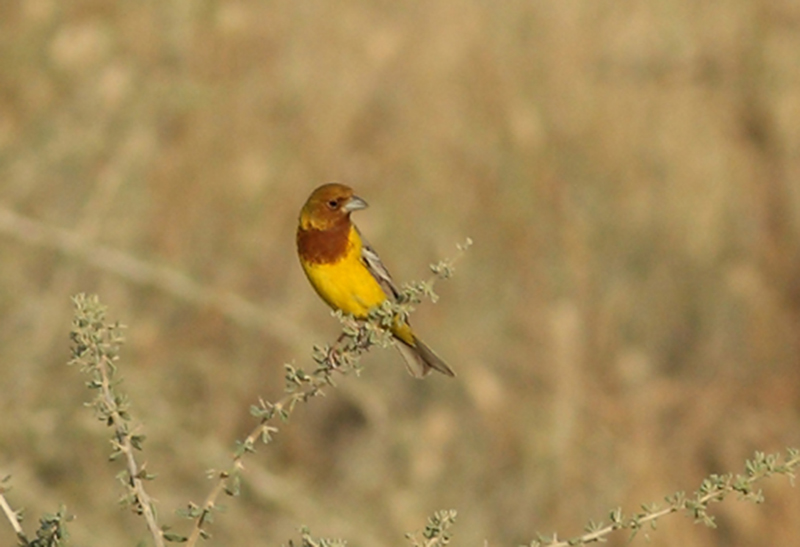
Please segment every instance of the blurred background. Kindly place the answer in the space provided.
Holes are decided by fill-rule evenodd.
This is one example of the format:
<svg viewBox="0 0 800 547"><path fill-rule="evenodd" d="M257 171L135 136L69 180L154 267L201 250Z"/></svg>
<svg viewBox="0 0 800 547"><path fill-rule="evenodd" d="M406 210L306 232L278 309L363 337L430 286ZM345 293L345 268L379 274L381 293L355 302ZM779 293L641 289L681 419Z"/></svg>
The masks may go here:
<svg viewBox="0 0 800 547"><path fill-rule="evenodd" d="M188 530L173 510L201 501L211 487L204 471L225 466L235 443L254 427L249 405L282 394L284 362L311 368L311 346L336 340L340 326L308 286L295 257L294 234L298 210L313 187L332 180L350 183L371 206L356 219L398 281L428 278L430 263L456 254L455 244L474 239L453 280L437 284L440 302L423 304L413 318L417 330L460 374L413 381L395 350L375 350L363 359L365 372L299 409L271 444L247 460L242 497L224 499L208 545L278 545L305 523L318 535L346 537L352 545L397 546L436 509L457 508L456 544L511 546L531 541L536 531L572 536L619 505L628 513L680 490L693 491L707 474L740 471L754 450L777 451L800 442L800 4L792 0L582 0L485 2L474 0L309 2L190 0L130 2L101 0L10 0L0 5L0 475L14 475L10 503L27 509L26 530L33 532L37 516L64 503L77 520L69 526L75 545L131 545L147 536L143 521L114 504L120 494L106 429L83 404L91 397L78 370L68 367L72 293L98 293L113 318L129 326L120 369L133 411L148 437L141 459L158 478L149 485L164 522ZM741 546L792 544L800 534L800 494L781 477L763 483L767 502L760 506L730 500L713 508L720 528L710 531L677 514L661 522L650 545ZM0 520L0 544L15 542L9 523ZM611 545L628 545L624 532Z"/></svg>

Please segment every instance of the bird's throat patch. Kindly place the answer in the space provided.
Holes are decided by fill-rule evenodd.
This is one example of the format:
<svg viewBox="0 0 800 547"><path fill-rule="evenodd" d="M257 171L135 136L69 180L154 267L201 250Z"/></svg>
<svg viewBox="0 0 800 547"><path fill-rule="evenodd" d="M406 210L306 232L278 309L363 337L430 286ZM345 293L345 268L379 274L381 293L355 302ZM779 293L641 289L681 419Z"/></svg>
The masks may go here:
<svg viewBox="0 0 800 547"><path fill-rule="evenodd" d="M350 234L352 226L350 222L340 222L325 230L317 230L313 228L306 229L300 228L297 233L297 244L298 252L302 259L311 264L331 264L339 261L347 255L350 242Z"/></svg>

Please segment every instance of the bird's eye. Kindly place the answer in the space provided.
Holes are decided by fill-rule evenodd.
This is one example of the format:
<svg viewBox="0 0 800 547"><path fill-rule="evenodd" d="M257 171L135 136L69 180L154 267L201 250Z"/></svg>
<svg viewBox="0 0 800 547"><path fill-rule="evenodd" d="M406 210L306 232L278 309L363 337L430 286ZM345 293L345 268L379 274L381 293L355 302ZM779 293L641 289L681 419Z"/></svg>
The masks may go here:
<svg viewBox="0 0 800 547"><path fill-rule="evenodd" d="M338 208L337 207L339 203L338 200L334 199L329 201L327 203L328 207L332 209Z"/></svg>

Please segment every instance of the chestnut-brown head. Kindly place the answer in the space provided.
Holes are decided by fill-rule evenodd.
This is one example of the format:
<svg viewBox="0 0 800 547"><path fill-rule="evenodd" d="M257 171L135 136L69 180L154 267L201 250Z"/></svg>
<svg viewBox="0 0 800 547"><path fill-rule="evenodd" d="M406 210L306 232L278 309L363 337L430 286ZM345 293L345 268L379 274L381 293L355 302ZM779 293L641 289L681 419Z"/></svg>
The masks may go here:
<svg viewBox="0 0 800 547"><path fill-rule="evenodd" d="M356 210L367 208L367 204L364 200L354 195L352 188L341 183L329 183L319 187L312 192L301 211L299 220L300 228L304 230L314 229L324 231L345 224L349 224L350 213Z"/></svg>

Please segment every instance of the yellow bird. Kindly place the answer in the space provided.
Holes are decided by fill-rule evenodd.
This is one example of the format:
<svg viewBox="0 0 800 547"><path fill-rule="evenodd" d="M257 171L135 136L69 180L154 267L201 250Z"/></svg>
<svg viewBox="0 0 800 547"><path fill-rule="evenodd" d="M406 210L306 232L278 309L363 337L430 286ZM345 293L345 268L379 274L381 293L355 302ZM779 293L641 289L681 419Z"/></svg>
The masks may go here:
<svg viewBox="0 0 800 547"><path fill-rule="evenodd" d="M329 306L360 319L366 319L370 309L380 305L389 298L397 300L399 293L391 277L375 251L364 239L350 218L351 212L368 207L367 203L353 193L351 188L343 184L332 183L321 186L313 191L300 212L297 234L297 246L299 258L304 271L314 289ZM412 376L422 378L432 370L455 377L453 370L425 344L416 336L407 322L397 320L391 328L391 332Z"/></svg>

